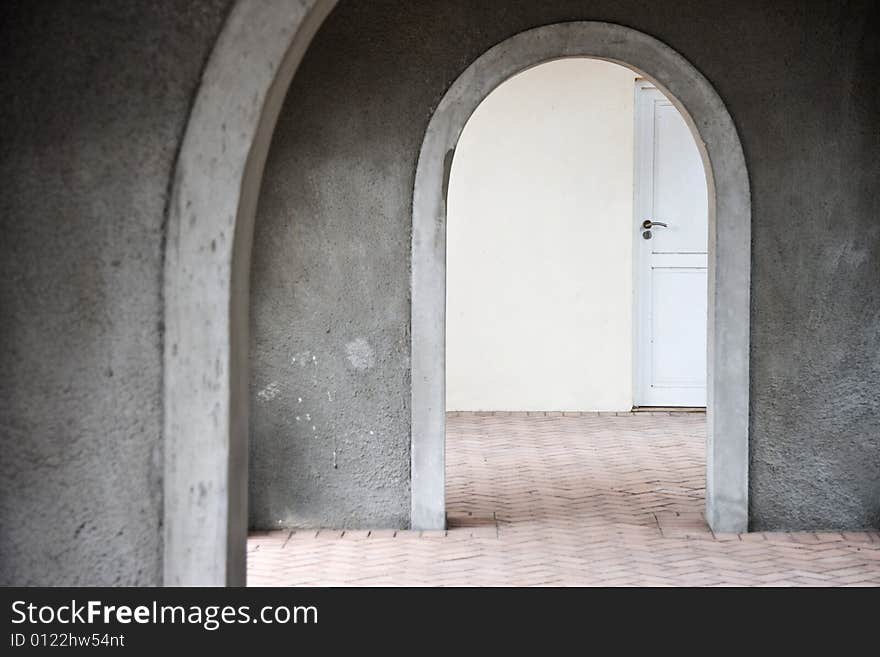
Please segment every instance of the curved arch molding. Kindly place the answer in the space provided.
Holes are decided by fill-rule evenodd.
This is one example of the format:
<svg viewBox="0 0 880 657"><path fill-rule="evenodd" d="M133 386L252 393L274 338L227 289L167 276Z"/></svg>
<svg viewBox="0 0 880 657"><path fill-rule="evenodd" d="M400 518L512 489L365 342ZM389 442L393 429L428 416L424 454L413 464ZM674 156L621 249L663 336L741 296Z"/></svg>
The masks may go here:
<svg viewBox="0 0 880 657"><path fill-rule="evenodd" d="M744 532L748 526L748 463L750 256L751 212L749 182L742 147L733 121L711 83L680 55L653 37L619 25L599 22L571 22L544 26L521 33L496 45L471 64L452 85L439 104L426 131L417 166L413 200L412 267L412 527L420 529L445 528L445 392L446 178L456 144L472 112L498 85L519 72L548 61L569 57L591 57L628 66L656 84L678 107L693 132L704 161L709 188L709 200L707 471L706 518L715 532Z"/></svg>
<svg viewBox="0 0 880 657"><path fill-rule="evenodd" d="M164 282L165 307L164 370L164 584L169 585L244 585L247 525L247 379L249 270L254 216L264 164L280 108L295 71L314 34L337 0L238 0L231 12L207 64L187 126L176 168L169 211Z"/></svg>

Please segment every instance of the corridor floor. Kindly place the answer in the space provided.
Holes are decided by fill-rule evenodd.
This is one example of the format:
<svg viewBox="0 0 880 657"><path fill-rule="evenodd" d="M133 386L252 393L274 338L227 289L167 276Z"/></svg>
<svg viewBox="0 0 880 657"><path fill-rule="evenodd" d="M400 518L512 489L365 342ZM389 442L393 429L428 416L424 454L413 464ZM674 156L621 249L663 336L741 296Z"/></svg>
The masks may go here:
<svg viewBox="0 0 880 657"><path fill-rule="evenodd" d="M450 414L447 432L447 504L450 529L446 532L302 530L251 534L248 543L248 585L397 586L478 585L655 586L769 585L773 586L880 585L880 533L756 533L740 535L714 535L703 522L705 416L701 414Z"/></svg>

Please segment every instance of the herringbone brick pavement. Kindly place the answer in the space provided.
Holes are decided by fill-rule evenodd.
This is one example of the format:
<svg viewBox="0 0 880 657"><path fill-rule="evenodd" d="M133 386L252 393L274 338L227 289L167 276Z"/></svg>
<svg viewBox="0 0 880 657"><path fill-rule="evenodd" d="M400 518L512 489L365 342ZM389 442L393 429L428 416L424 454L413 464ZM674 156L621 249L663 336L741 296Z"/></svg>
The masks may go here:
<svg viewBox="0 0 880 657"><path fill-rule="evenodd" d="M844 533L755 533L743 535L713 535L703 521L705 416L701 414L636 414L452 413L448 419L447 442L448 532L320 530L286 530L251 535L248 542L249 585L405 585L424 586L455 585L640 585L663 586L765 585L776 586L880 585L880 535L876 532Z"/></svg>

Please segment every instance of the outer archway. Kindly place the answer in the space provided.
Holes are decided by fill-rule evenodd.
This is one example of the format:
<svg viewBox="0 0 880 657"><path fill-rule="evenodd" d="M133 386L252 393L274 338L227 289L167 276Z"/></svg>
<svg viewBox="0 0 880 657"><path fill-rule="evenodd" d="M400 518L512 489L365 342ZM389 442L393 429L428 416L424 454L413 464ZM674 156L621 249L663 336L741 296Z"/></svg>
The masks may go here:
<svg viewBox="0 0 880 657"><path fill-rule="evenodd" d="M315 32L335 5L337 0L238 0L231 12L206 67L178 157L169 211L165 269L164 408L164 583L168 585L243 585L245 581L245 549L247 526L247 328L250 256L255 209L265 161L279 111L295 72Z"/></svg>
<svg viewBox="0 0 880 657"><path fill-rule="evenodd" d="M666 45L641 32L615 24L596 22L569 22L532 29L501 42L472 63L444 95L428 126L418 161L413 200L412 277L412 526L421 529L445 528L445 377L446 187L456 143L470 115L495 87L519 72L548 61L570 57L593 57L628 66L656 84L678 107L692 131L703 158L709 189L708 411L706 518L715 532L742 532L748 528L748 468L750 257L751 212L749 183L743 152L733 120L710 83L690 63Z"/></svg>

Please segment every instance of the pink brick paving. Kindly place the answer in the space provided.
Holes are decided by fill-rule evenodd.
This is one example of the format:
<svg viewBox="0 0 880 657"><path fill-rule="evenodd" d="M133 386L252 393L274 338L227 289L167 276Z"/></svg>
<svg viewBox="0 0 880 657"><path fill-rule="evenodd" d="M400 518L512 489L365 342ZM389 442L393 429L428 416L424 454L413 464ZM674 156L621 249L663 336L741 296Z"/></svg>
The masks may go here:
<svg viewBox="0 0 880 657"><path fill-rule="evenodd" d="M742 535L713 535L703 521L705 417L701 414L496 414L451 414L447 425L448 532L320 530L286 530L251 535L248 542L249 585L412 586L488 585L715 586L765 585L776 586L880 586L880 536L877 532L761 533Z"/></svg>

